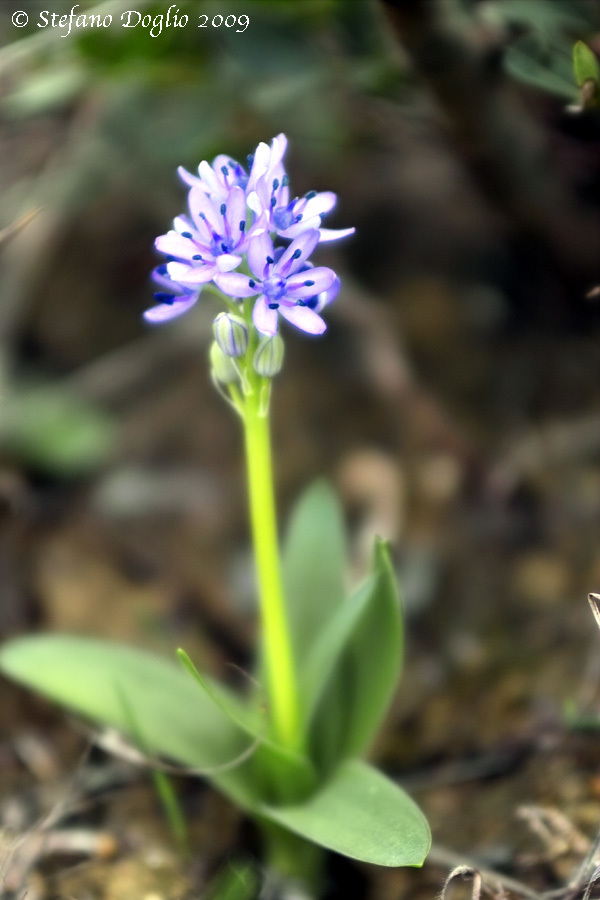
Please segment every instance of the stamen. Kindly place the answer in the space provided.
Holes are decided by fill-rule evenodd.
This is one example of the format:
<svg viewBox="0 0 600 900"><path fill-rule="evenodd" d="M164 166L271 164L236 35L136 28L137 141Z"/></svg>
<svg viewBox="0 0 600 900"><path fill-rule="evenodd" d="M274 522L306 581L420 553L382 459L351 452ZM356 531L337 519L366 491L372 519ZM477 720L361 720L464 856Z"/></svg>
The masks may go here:
<svg viewBox="0 0 600 900"><path fill-rule="evenodd" d="M188 239L193 239L193 234L187 231L181 233L181 236Z"/></svg>
<svg viewBox="0 0 600 900"><path fill-rule="evenodd" d="M229 174L227 166L223 165L221 168L221 171L226 178Z"/></svg>
<svg viewBox="0 0 600 900"><path fill-rule="evenodd" d="M308 200L312 199L317 196L317 192L314 190L312 190L305 194L305 199Z"/></svg>
<svg viewBox="0 0 600 900"><path fill-rule="evenodd" d="M300 249L296 249L296 250L292 256L293 261L294 260L300 258L302 254L302 252Z"/></svg>
<svg viewBox="0 0 600 900"><path fill-rule="evenodd" d="M273 264L274 261L272 257L268 256L267 255L266 260L267 264Z"/></svg>
<svg viewBox="0 0 600 900"><path fill-rule="evenodd" d="M279 183L280 185L279 179L275 178L273 181L273 191L276 191L279 187Z"/></svg>
<svg viewBox="0 0 600 900"><path fill-rule="evenodd" d="M220 212L223 217L226 213L226 205L227 204L223 203L220 208Z"/></svg>
<svg viewBox="0 0 600 900"><path fill-rule="evenodd" d="M299 299L296 301L296 305L299 306L303 307L307 305L306 304L303 300Z"/></svg>
<svg viewBox="0 0 600 900"><path fill-rule="evenodd" d="M254 160L254 154L249 154L247 157L248 166L251 167L252 167Z"/></svg>
<svg viewBox="0 0 600 900"><path fill-rule="evenodd" d="M270 204L271 208L274 208L276 204L276 198L274 195L272 198L271 196Z"/></svg>
<svg viewBox="0 0 600 900"><path fill-rule="evenodd" d="M202 260L202 256L200 254L196 254L191 257L193 258L191 259L200 261Z"/></svg>
<svg viewBox="0 0 600 900"><path fill-rule="evenodd" d="M239 228L240 232L244 233L246 226L246 222L245 220L241 220L239 224Z"/></svg>
<svg viewBox="0 0 600 900"><path fill-rule="evenodd" d="M275 303L269 303L268 306L269 309L275 310L279 308L279 303L273 302Z"/></svg>
<svg viewBox="0 0 600 900"><path fill-rule="evenodd" d="M248 284L251 289L255 288L256 284L256 283L253 279L249 279Z"/></svg>
<svg viewBox="0 0 600 900"><path fill-rule="evenodd" d="M290 181L289 177L287 174L283 176L282 182L282 186L285 187L289 185Z"/></svg>
<svg viewBox="0 0 600 900"><path fill-rule="evenodd" d="M297 223L301 221L303 217L302 212L295 217L295 218L294 222Z"/></svg>
<svg viewBox="0 0 600 900"><path fill-rule="evenodd" d="M221 245L221 249L223 253L228 253L229 251L229 249L226 243L222 242Z"/></svg>
<svg viewBox="0 0 600 900"><path fill-rule="evenodd" d="M164 292L155 292L154 295L154 299L159 303L163 303L171 305L174 301L175 295Z"/></svg>
<svg viewBox="0 0 600 900"><path fill-rule="evenodd" d="M304 282L304 286L314 286L315 282L311 280L308 280Z"/></svg>
<svg viewBox="0 0 600 900"><path fill-rule="evenodd" d="M161 264L157 269L157 274L162 275L167 275L168 273L167 267L166 264Z"/></svg>

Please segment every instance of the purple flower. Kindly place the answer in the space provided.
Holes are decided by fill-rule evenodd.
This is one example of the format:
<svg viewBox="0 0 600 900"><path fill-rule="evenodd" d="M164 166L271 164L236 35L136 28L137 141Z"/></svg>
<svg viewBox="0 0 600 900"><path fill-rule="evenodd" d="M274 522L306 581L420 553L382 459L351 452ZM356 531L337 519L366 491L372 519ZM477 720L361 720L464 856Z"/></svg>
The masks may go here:
<svg viewBox="0 0 600 900"><path fill-rule="evenodd" d="M262 230L253 237L248 246L248 263L254 277L232 272L216 275L214 280L220 290L231 297L244 298L259 295L253 307L253 321L258 331L266 335L277 334L279 314L302 330L314 334L322 334L326 328L326 323L312 307L314 298L326 293L334 287L336 280L335 272L327 267L306 268L306 261L319 241L319 230L313 229L300 234L287 248L275 251L269 233Z"/></svg>
<svg viewBox="0 0 600 900"><path fill-rule="evenodd" d="M158 237L155 243L156 248L173 259L167 263L167 274L175 281L189 285L203 284L212 280L217 273L230 271L240 264L250 236L257 231L257 222L246 235L246 204L244 192L240 186L233 186L225 199L215 202L199 188L194 187L190 190L189 201L191 220L183 215L174 219L174 230Z"/></svg>
<svg viewBox="0 0 600 900"><path fill-rule="evenodd" d="M180 316L189 310L197 301L200 294L201 288L194 288L176 283L168 276L166 264L162 264L153 271L152 275L153 279L162 290L153 294L157 304L149 309L144 314L144 319L151 324L158 324Z"/></svg>
<svg viewBox="0 0 600 900"><path fill-rule="evenodd" d="M190 173L180 166L178 172L183 181L191 187L198 187L214 199L220 199L227 196L232 187L239 186L247 192L253 190L258 179L270 171L274 172L279 165L287 147L287 139L284 134L280 134L272 140L271 147L261 141L254 154L248 157L250 169L249 173L235 160L228 156L222 154L217 156L213 162L212 166L206 161L202 161L198 167L198 177Z"/></svg>
<svg viewBox="0 0 600 900"><path fill-rule="evenodd" d="M336 195L332 192L321 192L311 191L301 198L289 199L289 179L282 169L278 172L266 174L257 181L255 189L247 193L248 205L258 217L267 213L269 220L269 230L274 231L282 238L291 239L308 230L319 229L319 241L332 241L354 234L355 228L339 229L326 229L321 227L323 216L332 209L337 201Z"/></svg>

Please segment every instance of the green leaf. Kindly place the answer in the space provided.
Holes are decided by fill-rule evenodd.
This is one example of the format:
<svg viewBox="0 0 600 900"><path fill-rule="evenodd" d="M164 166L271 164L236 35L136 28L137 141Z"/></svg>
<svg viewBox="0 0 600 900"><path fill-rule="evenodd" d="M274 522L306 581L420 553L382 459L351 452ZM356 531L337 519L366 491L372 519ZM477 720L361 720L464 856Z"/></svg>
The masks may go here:
<svg viewBox="0 0 600 900"><path fill-rule="evenodd" d="M321 697L323 691L342 654L346 649L356 627L378 587L378 579L374 576L370 576L337 608L331 619L327 622L308 653L307 660L300 673L300 682L305 720L309 720Z"/></svg>
<svg viewBox="0 0 600 900"><path fill-rule="evenodd" d="M337 607L344 601L344 577L346 561L346 546L344 526L339 503L334 493L325 482L317 482L306 491L293 512L283 552L283 577L296 663L301 666L313 644Z"/></svg>
<svg viewBox="0 0 600 900"><path fill-rule="evenodd" d="M170 661L135 648L87 638L57 635L20 638L5 644L0 651L0 671L22 684L84 716L115 728L134 739L123 696L135 711L136 729L143 738L145 752L162 755L199 770L216 771L210 777L239 804L247 808L253 806L254 798L238 769L219 773L220 768L239 757L248 745L248 737L228 721L209 697L202 692L179 666ZM232 705L237 699L231 694L226 702Z"/></svg>
<svg viewBox="0 0 600 900"><path fill-rule="evenodd" d="M386 544L378 539L375 546L372 579L366 582L367 592L361 604L362 610L356 617L344 651L337 659L334 671L317 710L311 730L312 753L318 765L326 769L336 765L342 758L362 755L371 743L384 717L396 688L401 667L403 648L403 634L400 605L394 573Z"/></svg>
<svg viewBox="0 0 600 900"><path fill-rule="evenodd" d="M527 35L518 39L507 48L504 59L505 68L510 75L522 82L567 100L577 100L577 89L573 82L569 53L558 47L544 44L535 36Z"/></svg>
<svg viewBox="0 0 600 900"><path fill-rule="evenodd" d="M194 769L211 780L245 809L254 809L256 798L289 799L307 795L315 786L315 773L307 758L281 747L268 738L264 714L254 711L233 693L208 678L203 689L177 664L145 651L112 642L57 634L20 638L5 644L0 651L0 671L24 685L86 717L117 729L138 743L145 753L165 756ZM133 730L129 708L133 711L136 726Z"/></svg>
<svg viewBox="0 0 600 900"><path fill-rule="evenodd" d="M282 807L262 806L259 811L272 821L311 841L328 849L358 860L384 866L421 866L428 852L431 841L429 827L422 813L405 792L371 766L359 760L348 760L342 763L323 788L302 804Z"/></svg>
<svg viewBox="0 0 600 900"><path fill-rule="evenodd" d="M587 81L600 82L600 65L598 59L593 51L581 40L575 43L573 50L573 64L576 81L578 86L582 87Z"/></svg>

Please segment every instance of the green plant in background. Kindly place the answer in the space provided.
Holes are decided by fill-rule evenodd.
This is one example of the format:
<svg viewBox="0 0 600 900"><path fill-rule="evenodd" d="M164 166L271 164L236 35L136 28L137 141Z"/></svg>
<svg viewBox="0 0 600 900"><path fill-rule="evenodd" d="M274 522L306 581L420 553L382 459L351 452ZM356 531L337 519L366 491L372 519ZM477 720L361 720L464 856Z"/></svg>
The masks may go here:
<svg viewBox="0 0 600 900"><path fill-rule="evenodd" d="M577 41L573 49L573 64L576 81L580 91L581 105L583 109L600 106L600 64L594 52L582 41Z"/></svg>
<svg viewBox="0 0 600 900"><path fill-rule="evenodd" d="M287 141L281 134L270 145L259 144L246 169L228 156L218 156L212 165L202 161L196 175L179 170L189 189L189 214L176 217L173 229L156 240L156 248L168 257L153 273L159 289L145 319L158 324L188 311L204 293L215 293L226 308L215 317L210 358L213 382L241 420L245 440L250 516L255 557L262 640L253 686L244 698L200 673L184 651L178 650L180 665L122 645L65 635L45 635L15 639L0 650L0 667L5 674L84 715L121 730L153 761L165 756L206 777L255 819L264 837L266 861L274 873L316 886L324 848L382 866L422 865L431 840L426 820L410 798L363 758L387 710L396 684L402 656L401 612L387 546L376 540L370 574L348 595L345 590L346 544L340 505L328 486L320 482L308 490L292 515L283 550L279 552L271 454L269 412L272 381L283 365L284 343L279 330L280 317L308 334L319 335L327 328L321 314L341 287L335 271L308 261L319 244L352 234L353 229L329 230L321 222L337 199L330 191L293 197L283 162Z"/></svg>
<svg viewBox="0 0 600 900"><path fill-rule="evenodd" d="M477 15L493 26L505 28L509 38L503 57L504 68L510 76L520 82L561 98L566 101L577 102L577 92L572 75L572 49L574 37L589 32L594 26L592 8L583 0L491 0L475 9ZM582 57L576 50L576 71L578 65L577 56ZM582 87L577 74L577 84Z"/></svg>

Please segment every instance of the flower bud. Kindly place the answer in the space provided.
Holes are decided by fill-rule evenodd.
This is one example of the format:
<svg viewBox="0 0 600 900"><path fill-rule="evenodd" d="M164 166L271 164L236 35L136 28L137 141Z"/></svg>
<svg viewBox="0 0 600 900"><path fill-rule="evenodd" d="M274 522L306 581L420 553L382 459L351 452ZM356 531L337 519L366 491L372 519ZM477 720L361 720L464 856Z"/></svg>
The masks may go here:
<svg viewBox="0 0 600 900"><path fill-rule="evenodd" d="M220 348L225 355L229 357L242 357L246 351L248 344L248 333L246 324L243 319L230 313L222 312L215 319L213 325L213 331L215 339Z"/></svg>
<svg viewBox="0 0 600 900"><path fill-rule="evenodd" d="M279 334L274 334L276 335L263 337L260 342L254 356L253 365L256 372L260 375L266 377L271 377L279 373L283 365L284 355L284 343Z"/></svg>
<svg viewBox="0 0 600 900"><path fill-rule="evenodd" d="M211 344L209 356L210 358L212 377L218 382L222 384L230 384L239 381L239 374L232 358L224 353L216 341Z"/></svg>

